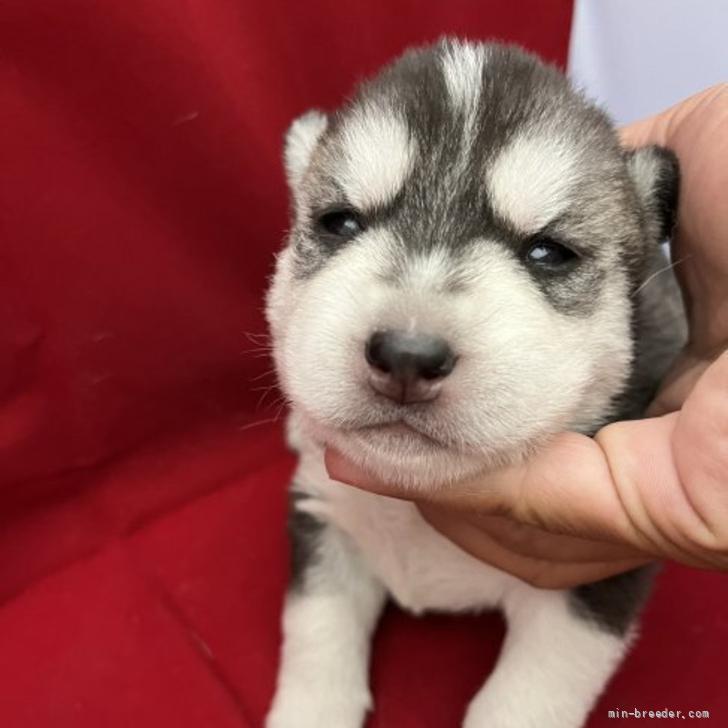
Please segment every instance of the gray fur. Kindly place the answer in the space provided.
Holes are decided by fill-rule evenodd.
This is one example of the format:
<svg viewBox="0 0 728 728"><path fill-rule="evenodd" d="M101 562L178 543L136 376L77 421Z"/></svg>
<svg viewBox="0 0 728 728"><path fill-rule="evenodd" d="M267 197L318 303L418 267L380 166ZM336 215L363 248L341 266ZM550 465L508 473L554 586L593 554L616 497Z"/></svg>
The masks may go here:
<svg viewBox="0 0 728 728"><path fill-rule="evenodd" d="M593 621L602 628L619 636L624 636L649 596L656 571L655 566L648 566L619 574L595 583L582 585L573 589L570 594L573 609L579 616Z"/></svg>
<svg viewBox="0 0 728 728"><path fill-rule="evenodd" d="M615 406L611 421L641 418L655 394L658 386L687 338L687 327L679 288L666 257L656 248L646 262L644 267L635 279L636 291L633 295L633 334L635 359L630 378L625 390L615 395ZM674 216L675 209L667 211L668 216Z"/></svg>
<svg viewBox="0 0 728 728"><path fill-rule="evenodd" d="M288 530L290 546L290 576L289 589L294 593L305 589L306 572L315 562L321 534L325 526L320 520L298 507L304 501L309 498L306 494L297 492L292 488L290 492L289 507Z"/></svg>
<svg viewBox="0 0 728 728"><path fill-rule="evenodd" d="M400 111L419 152L408 181L397 198L383 208L362 210L370 226L385 226L403 240L403 258L443 244L451 248L453 272L456 276L459 255L475 242L501 245L518 257L529 240L494 213L484 181L484 171L517 130L530 129L559 134L583 151L584 157L572 206L546 232L573 244L590 259L591 265L582 265L561 279L536 277L546 297L557 309L579 315L587 315L599 289L606 251L617 245L623 248L622 265L635 267L637 279L641 262L642 239L649 221L645 221L612 125L605 114L574 91L560 72L515 47L486 45L481 96L474 125L476 132L473 144L465 151L460 146L467 122L449 98L439 63L451 42L444 41L436 46L410 51L374 79L363 84L350 102L331 116L309 170L308 186L316 188L316 206L308 211L308 226L296 232L300 276L310 276L340 249L315 231L315 218L324 208L349 205L335 179L342 147L341 129L362 104ZM656 152L665 167L666 191L676 177L673 160ZM651 212L662 217L675 196L661 195Z"/></svg>

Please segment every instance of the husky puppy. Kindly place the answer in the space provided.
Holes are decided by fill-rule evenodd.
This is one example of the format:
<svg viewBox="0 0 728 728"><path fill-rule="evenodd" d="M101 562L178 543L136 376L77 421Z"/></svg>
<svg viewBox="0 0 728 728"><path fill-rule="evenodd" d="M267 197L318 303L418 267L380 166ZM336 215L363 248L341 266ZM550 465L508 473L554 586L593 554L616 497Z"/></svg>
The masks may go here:
<svg viewBox="0 0 728 728"><path fill-rule="evenodd" d="M680 310L673 280L653 274L665 265L659 246L672 227L679 173L674 155L657 147L624 151L607 116L572 89L559 71L514 47L444 40L433 46L409 51L362 87L342 109L328 115L314 110L293 123L286 137L285 163L293 201L293 230L279 259L267 302L278 376L291 406L289 437L300 457L291 497L292 581L284 606L282 663L267 728L357 728L372 705L367 676L370 638L387 597L410 612L501 609L507 621L508 632L497 667L463 713L466 728L575 728L580 725L624 656L651 579L648 570L638 570L572 590L540 590L469 556L429 526L412 503L364 492L329 480L323 462L324 445L332 446L380 477L420 493L522 458L554 434L568 429L590 434L610 421L640 415L681 342Z"/></svg>

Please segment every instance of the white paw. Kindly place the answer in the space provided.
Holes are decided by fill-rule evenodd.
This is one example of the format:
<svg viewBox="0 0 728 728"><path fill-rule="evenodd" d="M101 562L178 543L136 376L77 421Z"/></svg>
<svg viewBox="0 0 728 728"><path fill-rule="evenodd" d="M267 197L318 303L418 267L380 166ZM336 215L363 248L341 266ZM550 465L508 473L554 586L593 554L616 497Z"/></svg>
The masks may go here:
<svg viewBox="0 0 728 728"><path fill-rule="evenodd" d="M265 728L361 728L371 703L369 696L343 696L335 694L335 685L329 691L293 691L289 690L282 694L278 694L266 719Z"/></svg>
<svg viewBox="0 0 728 728"><path fill-rule="evenodd" d="M505 715L503 711L494 711L488 706L482 706L471 703L467 710L463 724L463 728L525 728L526 724L512 721L517 717Z"/></svg>
<svg viewBox="0 0 728 728"><path fill-rule="evenodd" d="M580 728L583 724L583 717L570 715L567 709L560 712L553 706L529 704L528 700L514 700L512 695L501 699L484 691L473 699L468 707L462 728Z"/></svg>

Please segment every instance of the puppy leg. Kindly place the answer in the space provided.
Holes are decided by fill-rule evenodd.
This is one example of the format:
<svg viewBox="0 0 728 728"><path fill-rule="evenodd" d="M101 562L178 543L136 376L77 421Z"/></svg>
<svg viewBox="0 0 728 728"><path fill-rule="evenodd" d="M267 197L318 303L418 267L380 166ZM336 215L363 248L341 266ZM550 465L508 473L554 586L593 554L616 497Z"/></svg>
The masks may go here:
<svg viewBox="0 0 728 728"><path fill-rule="evenodd" d="M508 629L499 661L488 680L469 705L463 728L578 728L583 725L589 712L625 653L628 645L628 628L623 631L612 630L575 608L569 593L528 588L510 596L505 605Z"/></svg>
<svg viewBox="0 0 728 728"><path fill-rule="evenodd" d="M276 693L265 728L358 728L363 724L367 710L372 706L368 685L368 667L371 635L385 600L385 589L369 573L350 540L334 526L323 524L307 513L297 510L295 502L292 523L294 579L286 599L283 616L283 648Z"/></svg>

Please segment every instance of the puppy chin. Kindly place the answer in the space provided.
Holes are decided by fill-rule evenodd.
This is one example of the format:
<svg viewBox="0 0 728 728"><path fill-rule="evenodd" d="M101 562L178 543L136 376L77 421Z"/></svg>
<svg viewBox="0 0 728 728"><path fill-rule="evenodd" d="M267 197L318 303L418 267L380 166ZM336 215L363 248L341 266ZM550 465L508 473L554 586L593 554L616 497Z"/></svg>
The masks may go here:
<svg viewBox="0 0 728 728"><path fill-rule="evenodd" d="M310 422L309 432L320 442L337 450L359 467L379 480L414 491L431 491L470 477L487 468L489 462L481 456L456 451L433 440L401 426L341 430Z"/></svg>

